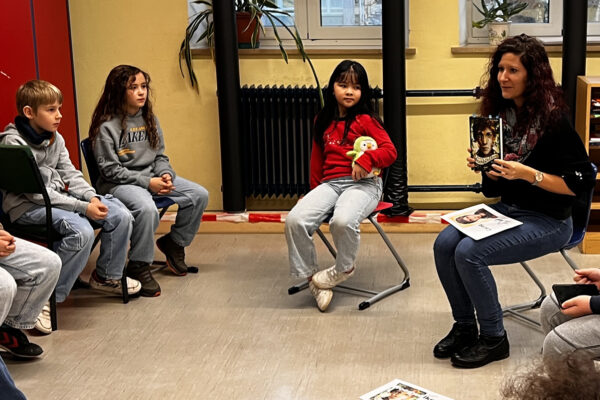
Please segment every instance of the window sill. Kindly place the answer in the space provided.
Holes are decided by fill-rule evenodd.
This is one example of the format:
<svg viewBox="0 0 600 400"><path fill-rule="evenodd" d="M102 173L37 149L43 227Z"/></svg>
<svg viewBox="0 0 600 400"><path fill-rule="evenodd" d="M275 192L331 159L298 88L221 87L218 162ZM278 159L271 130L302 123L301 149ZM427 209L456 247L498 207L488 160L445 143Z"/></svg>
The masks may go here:
<svg viewBox="0 0 600 400"><path fill-rule="evenodd" d="M491 46L487 44L471 44L463 46L456 46L451 48L451 53L455 55L491 55L495 50L497 46ZM548 53L562 53L563 49L562 44L545 44L545 48ZM600 53L600 44L596 43L592 44L587 44L587 53Z"/></svg>
<svg viewBox="0 0 600 400"><path fill-rule="evenodd" d="M349 48L337 47L335 48L315 48L305 49L307 53L310 57L343 56L370 57L382 57L382 48ZM281 53L278 48L261 48L255 49L238 49L239 58L248 58L257 57L262 58L279 57ZM192 58L210 58L211 54L210 49L206 48L200 49L192 49ZM285 49L290 57L301 57L297 49ZM405 56L412 56L416 55L416 48L405 48Z"/></svg>

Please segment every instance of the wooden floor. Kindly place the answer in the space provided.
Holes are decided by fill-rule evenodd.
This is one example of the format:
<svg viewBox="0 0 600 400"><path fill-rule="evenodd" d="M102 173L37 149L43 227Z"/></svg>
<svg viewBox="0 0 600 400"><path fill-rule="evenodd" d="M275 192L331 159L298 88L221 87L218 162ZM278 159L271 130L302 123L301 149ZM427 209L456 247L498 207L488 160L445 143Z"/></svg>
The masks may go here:
<svg viewBox="0 0 600 400"><path fill-rule="evenodd" d="M292 282L288 276L287 248L282 234L199 234L187 253L188 262L201 268L199 273L180 278L163 271L156 274L163 291L159 298L136 298L125 306L120 300L85 290L75 291L59 308L59 330L48 336L31 336L45 351L43 358L28 363L4 358L17 384L31 400L74 399L353 399L397 377L455 399L497 399L499 384L519 366L539 356L543 335L529 326L508 318L506 324L511 345L511 358L474 370L454 369L447 360L437 360L432 355L432 347L452 327L449 306L436 276L431 249L436 233L409 234L396 233L389 235L411 272L411 287L360 312L356 307L363 298L339 292L335 292L330 311L321 314L307 290L289 297L286 290ZM377 234L364 234L353 283L380 288L397 280L400 275L390 254ZM522 301L537 294L518 265L493 267L503 302ZM548 289L552 283L569 281L573 273L559 255L555 254L531 262ZM575 249L570 252L580 266L599 266L600 256L582 255ZM318 244L321 267L333 264L323 245ZM93 266L91 261L86 270L88 274ZM537 317L538 310L529 313Z"/></svg>

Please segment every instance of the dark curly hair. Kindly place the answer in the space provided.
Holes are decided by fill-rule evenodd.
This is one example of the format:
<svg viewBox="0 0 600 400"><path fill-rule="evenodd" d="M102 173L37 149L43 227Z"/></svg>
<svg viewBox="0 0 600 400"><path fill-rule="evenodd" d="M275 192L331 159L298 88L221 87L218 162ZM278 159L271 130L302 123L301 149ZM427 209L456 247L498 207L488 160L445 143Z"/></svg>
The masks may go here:
<svg viewBox="0 0 600 400"><path fill-rule="evenodd" d="M334 94L334 84L337 82L341 83L346 81L359 84L361 89L361 96L358 102L352 107L347 109L347 114L344 118L346 123L342 141L346 140L351 123L360 114L365 114L369 115L374 119L383 127L383 123L379 117L375 112L373 102L373 92L369 84L367 72L361 64L352 60L344 60L337 65L330 78L328 85L324 90L324 107L319 112L316 117L314 127L314 138L316 143L322 148L324 145L323 135L332 122L339 118L338 104Z"/></svg>
<svg viewBox="0 0 600 400"><path fill-rule="evenodd" d="M513 129L520 134L527 132L530 127L538 121L542 121L542 128L553 125L567 109L562 90L556 85L547 54L543 45L536 39L525 34L508 38L501 43L491 57L488 66L488 70L483 79L488 81L483 83L482 100L480 108L480 115L498 115L501 111L514 106L514 102L503 98L501 88L498 81L499 63L504 54L511 53L519 57L527 72L526 88L523 94L525 100L523 106L517 110L517 123Z"/></svg>
<svg viewBox="0 0 600 400"><path fill-rule="evenodd" d="M588 353L581 351L576 351L557 357L551 358L538 362L523 373L508 378L503 384L500 391L503 399L512 400L595 400L600 399L600 371L596 366Z"/></svg>
<svg viewBox="0 0 600 400"><path fill-rule="evenodd" d="M146 101L142 109L142 115L146 124L146 128L149 142L152 148L157 149L159 142L158 132L150 98L151 91L150 86L150 78L147 73L136 67L128 65L119 65L111 70L106 80L104 88L99 101L93 113L89 133L89 139L93 145L98 134L100 127L103 123L115 117L120 118L122 129L121 136L125 135L125 124L126 110L124 105L126 102L126 94L128 86L135 80L135 76L140 73L144 75L147 86L147 96Z"/></svg>

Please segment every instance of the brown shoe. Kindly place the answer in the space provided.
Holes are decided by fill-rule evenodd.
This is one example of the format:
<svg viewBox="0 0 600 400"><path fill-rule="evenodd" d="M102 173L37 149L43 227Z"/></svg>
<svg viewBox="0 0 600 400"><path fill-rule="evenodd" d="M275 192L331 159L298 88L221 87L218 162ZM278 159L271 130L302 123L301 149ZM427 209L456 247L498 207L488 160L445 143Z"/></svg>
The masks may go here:
<svg viewBox="0 0 600 400"><path fill-rule="evenodd" d="M142 287L140 291L140 295L146 297L156 297L161 295L161 289L158 283L154 278L150 270L150 266L148 263L137 261L132 261L130 260L127 267L126 273L128 277L138 280L141 283Z"/></svg>
<svg viewBox="0 0 600 400"><path fill-rule="evenodd" d="M181 276L187 275L188 267L185 262L185 256L184 247L178 245L172 240L169 234L167 234L158 239L156 242L158 249L165 254L168 268L176 275Z"/></svg>

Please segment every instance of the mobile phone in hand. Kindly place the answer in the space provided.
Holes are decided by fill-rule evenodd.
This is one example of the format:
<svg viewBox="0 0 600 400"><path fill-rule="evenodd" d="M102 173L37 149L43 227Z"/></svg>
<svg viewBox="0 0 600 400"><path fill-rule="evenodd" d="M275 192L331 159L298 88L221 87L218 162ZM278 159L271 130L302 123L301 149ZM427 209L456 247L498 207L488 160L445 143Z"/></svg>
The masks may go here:
<svg viewBox="0 0 600 400"><path fill-rule="evenodd" d="M592 284L554 284L552 287L557 299L559 304L562 309L562 304L566 301L574 297L581 295L588 295L592 296L600 294L596 285Z"/></svg>

